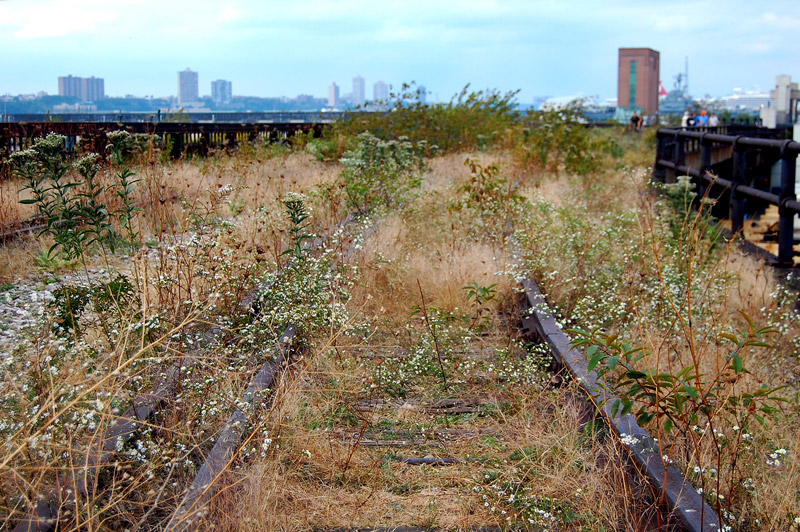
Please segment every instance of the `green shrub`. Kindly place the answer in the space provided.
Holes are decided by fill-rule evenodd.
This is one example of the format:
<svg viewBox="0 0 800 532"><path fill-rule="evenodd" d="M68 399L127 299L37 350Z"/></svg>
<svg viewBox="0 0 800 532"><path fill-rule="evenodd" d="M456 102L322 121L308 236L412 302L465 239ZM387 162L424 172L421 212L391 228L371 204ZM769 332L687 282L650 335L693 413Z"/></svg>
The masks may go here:
<svg viewBox="0 0 800 532"><path fill-rule="evenodd" d="M364 133L358 136L358 143L354 148L346 152L340 162L343 168L340 178L348 206L361 211L381 206L392 206L404 203L413 196L415 190L420 188L424 166L424 154L428 145L423 141L415 144L403 138L385 141L381 140L370 133Z"/></svg>
<svg viewBox="0 0 800 532"><path fill-rule="evenodd" d="M429 147L436 146L444 152L473 151L484 150L499 146L519 129L519 113L516 109L516 91L503 94L492 90L469 92L469 84L448 103L423 104L419 101L417 92L413 85L404 84L399 92L391 94L389 101L384 103L382 111L352 113L325 133L328 139L339 139L337 145L346 148L342 139L353 138L365 130L383 141L404 137L415 143L425 141Z"/></svg>

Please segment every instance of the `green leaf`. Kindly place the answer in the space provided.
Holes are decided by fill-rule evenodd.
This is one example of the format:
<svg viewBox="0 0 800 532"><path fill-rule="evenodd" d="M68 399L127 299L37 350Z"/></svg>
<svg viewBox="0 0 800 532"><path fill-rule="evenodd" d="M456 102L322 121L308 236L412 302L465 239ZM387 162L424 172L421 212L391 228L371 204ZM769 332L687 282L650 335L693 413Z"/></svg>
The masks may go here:
<svg viewBox="0 0 800 532"><path fill-rule="evenodd" d="M699 395L696 389L693 387L687 384L683 384L682 387L686 392L686 393L694 399L697 399Z"/></svg>
<svg viewBox="0 0 800 532"><path fill-rule="evenodd" d="M664 423L664 430L666 434L670 434L673 428L673 424L672 420L668 418Z"/></svg>
<svg viewBox="0 0 800 532"><path fill-rule="evenodd" d="M580 336L587 337L592 336L587 332L581 329L576 328L572 328L566 330L567 333Z"/></svg>
<svg viewBox="0 0 800 532"><path fill-rule="evenodd" d="M587 367L587 371L592 371L594 367L596 367L598 363L602 360L605 355L603 352L597 352L590 358Z"/></svg>
<svg viewBox="0 0 800 532"><path fill-rule="evenodd" d="M615 399L612 405L611 413L612 417L616 417L617 413L618 412L620 408L620 404L621 404L619 399Z"/></svg>
<svg viewBox="0 0 800 532"><path fill-rule="evenodd" d="M742 372L743 368L743 363L740 354L737 353L733 358L732 361L732 365L736 374L738 374Z"/></svg>
<svg viewBox="0 0 800 532"><path fill-rule="evenodd" d="M633 401L630 400L622 399L624 406L620 414L622 416L624 416L630 413L634 405Z"/></svg>
<svg viewBox="0 0 800 532"><path fill-rule="evenodd" d="M685 378L694 368L694 367L695 366L691 365L684 368L676 375L676 379L681 380Z"/></svg>

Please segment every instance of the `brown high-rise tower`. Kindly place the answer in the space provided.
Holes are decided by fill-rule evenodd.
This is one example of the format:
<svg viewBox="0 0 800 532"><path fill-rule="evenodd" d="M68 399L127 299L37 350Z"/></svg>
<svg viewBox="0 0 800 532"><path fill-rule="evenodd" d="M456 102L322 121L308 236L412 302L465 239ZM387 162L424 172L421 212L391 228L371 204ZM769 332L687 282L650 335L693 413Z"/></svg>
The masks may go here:
<svg viewBox="0 0 800 532"><path fill-rule="evenodd" d="M619 48L618 77L618 108L638 108L646 115L658 115L658 98L660 71L660 53L648 48Z"/></svg>

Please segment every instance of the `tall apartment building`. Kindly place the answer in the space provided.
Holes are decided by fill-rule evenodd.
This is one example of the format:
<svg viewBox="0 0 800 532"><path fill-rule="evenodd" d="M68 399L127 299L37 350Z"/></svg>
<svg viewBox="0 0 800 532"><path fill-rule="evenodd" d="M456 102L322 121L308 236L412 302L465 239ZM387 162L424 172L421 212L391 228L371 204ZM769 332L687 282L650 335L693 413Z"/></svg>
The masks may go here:
<svg viewBox="0 0 800 532"><path fill-rule="evenodd" d="M81 78L68 75L69 76L58 77L58 91L59 96L72 97L80 98L81 82Z"/></svg>
<svg viewBox="0 0 800 532"><path fill-rule="evenodd" d="M426 87L422 85L419 85L417 91L417 99L419 103L424 104L426 103L427 93Z"/></svg>
<svg viewBox="0 0 800 532"><path fill-rule="evenodd" d="M658 115L659 105L658 97L660 72L660 53L648 48L620 48L618 66L618 107L630 109L636 108L646 115Z"/></svg>
<svg viewBox="0 0 800 532"><path fill-rule="evenodd" d="M389 98L389 89L388 85L384 82L379 80L373 86L373 100L376 102L387 102Z"/></svg>
<svg viewBox="0 0 800 532"><path fill-rule="evenodd" d="M340 99L339 94L339 88L334 82L329 86L328 95L328 106L332 107L336 107L338 104Z"/></svg>
<svg viewBox="0 0 800 532"><path fill-rule="evenodd" d="M211 94L212 100L216 103L229 103L232 98L232 81L220 80L211 81Z"/></svg>
<svg viewBox="0 0 800 532"><path fill-rule="evenodd" d="M353 106L364 106L365 102L365 79L358 74L353 80L352 103Z"/></svg>
<svg viewBox="0 0 800 532"><path fill-rule="evenodd" d="M198 72L192 71L187 67L184 71L178 72L178 104L182 105L199 101L199 93Z"/></svg>
<svg viewBox="0 0 800 532"><path fill-rule="evenodd" d="M104 79L92 77L88 78L83 78L69 75L67 76L58 77L59 96L75 97L83 101L97 101L104 99Z"/></svg>
<svg viewBox="0 0 800 532"><path fill-rule="evenodd" d="M81 83L81 97L82 101L98 101L104 98L104 78L96 78L93 76L89 78L82 78Z"/></svg>

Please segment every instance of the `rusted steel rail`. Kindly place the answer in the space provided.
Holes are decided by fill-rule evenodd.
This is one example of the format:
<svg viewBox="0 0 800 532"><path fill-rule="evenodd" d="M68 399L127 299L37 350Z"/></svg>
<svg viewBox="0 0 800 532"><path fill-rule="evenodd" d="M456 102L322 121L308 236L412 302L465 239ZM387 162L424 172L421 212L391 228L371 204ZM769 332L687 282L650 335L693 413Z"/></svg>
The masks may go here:
<svg viewBox="0 0 800 532"><path fill-rule="evenodd" d="M248 410L260 393L269 392L270 403L275 399L274 390L270 390L278 377L279 372L290 367L292 360L292 343L298 327L289 323L274 347L275 355L265 362L253 378L241 399L236 402L237 407L219 434L214 445L175 512L171 516L164 529L168 532L183 532L196 529L199 521L205 513L205 506L218 489L216 482L237 456L245 426L251 416ZM254 305L257 295L255 291L243 299L242 305L251 309ZM360 220L356 215L349 215L338 226L343 227ZM376 230L378 223L374 222L362 233L361 239ZM321 247L325 239L319 237L311 243L310 248L315 249ZM344 252L344 259L349 259L354 251L353 246ZM430 460L416 463L438 465Z"/></svg>
<svg viewBox="0 0 800 532"><path fill-rule="evenodd" d="M153 416L175 393L180 372L200 358L203 352L216 341L221 331L219 327L214 326L205 332L197 347L182 357L170 367L165 376L159 378L151 389L137 396L130 407L121 415L115 418L103 433L99 441L91 445L79 469L47 491L37 496L29 513L13 527L13 532L50 532L57 529L61 509L73 504L76 496L85 496L101 469L110 465L121 445L129 440L137 430L149 422ZM185 530L191 528L197 515L213 492L212 483L228 464L229 459L235 455L248 414L238 407L224 427L213 449L186 495L182 504L168 526L168 530ZM289 325L281 335L276 345L275 356L266 361L253 379L242 399L246 403L250 402L262 391L271 386L279 370L287 365L291 340L295 334L295 326ZM240 308L255 316L254 306L263 287L258 285L247 293L239 303ZM334 231L340 229L360 220L357 216L349 215L335 227ZM309 244L309 249L317 249L325 243L326 237L318 237ZM366 235L375 230L375 223L365 231ZM347 250L347 257L353 250Z"/></svg>
<svg viewBox="0 0 800 532"><path fill-rule="evenodd" d="M662 128L657 131L657 149L654 170L654 178L662 182L666 180L666 170L670 170L676 175L687 175L693 177L698 187L698 196L702 198L708 186L718 185L730 191L729 218L731 222L731 231L735 234L743 229L747 198L779 206L779 248L777 262L782 265L793 265L794 218L800 211L800 205L795 194L797 158L800 153L800 142L784 140L725 135L687 130ZM751 154L769 154L781 162L780 192L776 194L752 186L755 177ZM731 174L718 176L711 173L711 153L714 146L731 146L733 150L733 164ZM686 164L687 147L692 143L697 143L701 154L699 167L692 167Z"/></svg>
<svg viewBox="0 0 800 532"><path fill-rule="evenodd" d="M90 151L105 155L108 133L115 131L126 131L133 134L158 135L164 146L171 146L171 155L176 158L189 150L205 156L210 148L227 147L231 148L240 143L260 139L267 141L281 141L298 134L311 134L319 136L326 124L321 122L236 123L106 122L13 122L0 124L0 161L6 159L10 154L28 148L35 138L42 137L52 132L65 135L65 149L69 152Z"/></svg>
<svg viewBox="0 0 800 532"><path fill-rule="evenodd" d="M558 365L565 370L587 395L587 399L596 407L610 428L620 440L625 434L625 441L637 443L624 446L628 455L636 468L652 486L658 502L664 503L669 514L675 514L688 532L716 532L722 530L718 515L703 499L678 469L671 465L665 465L659 445L636 421L632 415L621 416L612 410L615 397L607 392L603 380L593 371L589 371L585 355L572 347L568 336L564 333L547 307L546 300L533 280L525 280L522 285L525 291L523 305L527 310L523 315L523 325L531 337L548 345Z"/></svg>
<svg viewBox="0 0 800 532"><path fill-rule="evenodd" d="M242 405L250 407L258 396L272 387L281 369L289 363L291 343L296 331L295 327L290 325L280 337L275 346L275 355L264 363L237 404L236 410L226 423L200 470L197 474L179 506L166 526L164 530L171 532L192 530L197 518L202 517L207 502L216 491L214 484L236 457L242 435L251 414Z"/></svg>
<svg viewBox="0 0 800 532"><path fill-rule="evenodd" d="M143 427L162 406L174 395L181 369L192 366L201 354L201 349L205 349L214 343L221 330L217 327L211 327L197 345L204 347L192 350L171 366L164 377L160 377L151 389L137 396L130 407L121 415L115 418L103 433L99 441L93 444L81 464L80 471L75 470L45 494L39 494L35 501L35 506L29 514L17 523L12 532L49 532L58 528L58 520L61 509L74 503L76 496L85 496L101 469L109 465L118 452L121 445L132 437L136 431Z"/></svg>

